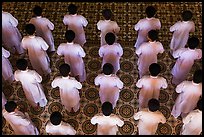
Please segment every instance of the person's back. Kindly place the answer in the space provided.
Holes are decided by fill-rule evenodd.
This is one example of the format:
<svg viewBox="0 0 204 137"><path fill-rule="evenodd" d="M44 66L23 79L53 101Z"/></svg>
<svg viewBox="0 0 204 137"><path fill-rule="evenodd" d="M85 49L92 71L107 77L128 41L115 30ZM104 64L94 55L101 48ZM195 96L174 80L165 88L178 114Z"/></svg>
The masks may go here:
<svg viewBox="0 0 204 137"><path fill-rule="evenodd" d="M34 13L36 17L30 18L32 19L28 22L34 25L36 29L36 35L42 37L46 42L49 46L49 49L47 49L51 52L55 51L54 42L54 38L53 38L51 30L54 30L54 24L51 22L46 18L41 16L42 14L42 8L38 6L35 6L33 10Z"/></svg>
<svg viewBox="0 0 204 137"><path fill-rule="evenodd" d="M195 25L193 21L189 21L191 20L193 15L191 11L190 11L187 10L182 13L182 20L184 21L179 21L172 26L170 27L170 31L173 32L173 35L171 40L170 47L172 53L181 48L184 48L187 42L189 37L189 33L195 31Z"/></svg>
<svg viewBox="0 0 204 137"><path fill-rule="evenodd" d="M5 105L5 109L3 109L2 115L11 126L14 131L15 135L38 135L39 133L38 129L34 126L33 122L31 121L29 116L28 113L25 114L18 110L17 109L17 104L13 101L8 101Z"/></svg>
<svg viewBox="0 0 204 137"><path fill-rule="evenodd" d="M138 21L138 22L134 27L135 30L138 31L138 37L136 42L134 46L137 50L138 49L140 45L144 42L147 42L148 41L147 36L149 31L152 30L159 30L161 28L161 24L160 20L154 17L156 13L156 9L154 7L150 6L149 5L146 9L146 11L147 17Z"/></svg>
<svg viewBox="0 0 204 137"><path fill-rule="evenodd" d="M150 99L148 103L148 108L145 108L134 114L134 118L135 120L139 120L137 127L138 127L139 135L153 135L155 134L159 123L162 122L160 123L165 123L166 121L166 119L163 114L159 111L158 111L160 106L159 103L160 102L156 99Z"/></svg>

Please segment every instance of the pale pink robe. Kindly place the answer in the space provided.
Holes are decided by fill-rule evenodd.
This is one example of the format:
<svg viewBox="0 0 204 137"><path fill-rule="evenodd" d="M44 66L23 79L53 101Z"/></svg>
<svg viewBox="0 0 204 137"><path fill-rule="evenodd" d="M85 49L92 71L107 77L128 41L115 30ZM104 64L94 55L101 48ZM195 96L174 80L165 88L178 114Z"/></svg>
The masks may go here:
<svg viewBox="0 0 204 137"><path fill-rule="evenodd" d="M146 18L139 20L137 24L134 27L135 30L138 31L138 35L137 40L134 46L137 50L138 49L140 45L144 42L147 42L148 41L147 36L148 36L148 32L151 30L159 30L161 27L161 23L159 19L153 17L151 18L147 18L146 16Z"/></svg>
<svg viewBox="0 0 204 137"><path fill-rule="evenodd" d="M118 126L121 127L124 125L124 121L121 120L117 115L113 114L109 115L111 116L106 116L102 114L98 114L94 116L91 120L91 122L93 125L98 124L97 131L97 135L116 135L118 130Z"/></svg>
<svg viewBox="0 0 204 137"><path fill-rule="evenodd" d="M140 88L141 88L139 95L139 109L148 107L148 101L153 98L158 99L159 99L160 91L161 88L166 89L168 85L167 86L167 82L165 78L157 76L158 77L148 76L143 76L141 79L140 78L136 84L137 87Z"/></svg>
<svg viewBox="0 0 204 137"><path fill-rule="evenodd" d="M32 19L28 22L34 25L36 29L36 36L42 37L49 46L48 51L50 52L55 51L54 39L51 31L54 30L54 25L51 21L44 17L39 16L32 18L30 18Z"/></svg>
<svg viewBox="0 0 204 137"><path fill-rule="evenodd" d="M178 97L177 97L171 113L176 119L181 113L186 114L192 111L196 106L199 99L202 95L202 83L196 84L192 82L194 81L183 81L183 82L179 84L176 88L176 93L179 93Z"/></svg>
<svg viewBox="0 0 204 137"><path fill-rule="evenodd" d="M2 93L2 111L5 107L5 103L6 105L7 100L3 92Z"/></svg>
<svg viewBox="0 0 204 137"><path fill-rule="evenodd" d="M69 77L56 77L51 84L52 87L54 88L59 87L61 101L62 103L69 112L70 112L72 108L75 112L79 109L80 103L79 104L80 98L78 89L81 89L82 87L81 83L76 80L75 78L71 77L67 76Z"/></svg>
<svg viewBox="0 0 204 137"><path fill-rule="evenodd" d="M123 50L120 44L119 43L115 43L112 45L105 45L100 47L99 52L99 56L103 58L102 64L102 68L104 64L108 63L112 64L114 68L114 72L112 73L115 73L116 75L116 73L120 68L120 62L119 62L121 57L123 54Z"/></svg>

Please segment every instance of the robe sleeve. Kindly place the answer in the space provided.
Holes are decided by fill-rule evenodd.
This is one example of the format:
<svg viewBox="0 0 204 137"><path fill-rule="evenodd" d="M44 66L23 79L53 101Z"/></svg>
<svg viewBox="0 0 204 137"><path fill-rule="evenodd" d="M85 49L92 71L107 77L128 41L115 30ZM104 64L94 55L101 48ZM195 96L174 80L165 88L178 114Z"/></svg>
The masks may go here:
<svg viewBox="0 0 204 137"><path fill-rule="evenodd" d="M91 124L95 125L96 124L98 123L98 116L93 116L95 117L91 118Z"/></svg>
<svg viewBox="0 0 204 137"><path fill-rule="evenodd" d="M123 54L123 50L121 45L119 43L118 47L118 51L117 54L121 57Z"/></svg>
<svg viewBox="0 0 204 137"><path fill-rule="evenodd" d="M19 81L19 78L18 71L15 71L14 74L14 79L17 81Z"/></svg>
<svg viewBox="0 0 204 137"><path fill-rule="evenodd" d="M45 52L49 47L47 43L40 37L38 37L40 41L41 47Z"/></svg>
<svg viewBox="0 0 204 137"><path fill-rule="evenodd" d="M159 19L158 20L157 28L158 30L161 29L161 23Z"/></svg>
<svg viewBox="0 0 204 137"><path fill-rule="evenodd" d="M76 130L69 124L64 122L62 122L64 126L65 124L66 128L65 127L64 131L66 134L67 135L75 135L76 134Z"/></svg>
<svg viewBox="0 0 204 137"><path fill-rule="evenodd" d="M66 14L63 19L63 21L64 25L68 25L68 20L66 16Z"/></svg>
<svg viewBox="0 0 204 137"><path fill-rule="evenodd" d="M173 57L175 58L179 58L182 53L184 49L182 48L180 49L179 49L174 52L173 53Z"/></svg>
<svg viewBox="0 0 204 137"><path fill-rule="evenodd" d="M10 56L10 52L5 49L2 47L2 55L6 58L8 58Z"/></svg>
<svg viewBox="0 0 204 137"><path fill-rule="evenodd" d="M23 38L21 42L21 47L26 50L27 48L25 41L25 38Z"/></svg>
<svg viewBox="0 0 204 137"><path fill-rule="evenodd" d="M161 114L160 122L163 124L166 123L166 119L162 113Z"/></svg>
<svg viewBox="0 0 204 137"><path fill-rule="evenodd" d="M178 22L176 23L172 26L170 28L170 32L176 31L178 26Z"/></svg>
<svg viewBox="0 0 204 137"><path fill-rule="evenodd" d="M81 46L79 46L79 50L78 55L81 57L85 57L86 54Z"/></svg>
<svg viewBox="0 0 204 137"><path fill-rule="evenodd" d="M201 59L202 57L202 50L198 49L197 50L197 54L198 52L197 59Z"/></svg>
<svg viewBox="0 0 204 137"><path fill-rule="evenodd" d="M63 55L63 49L61 45L61 43L57 49L57 54L59 55Z"/></svg>
<svg viewBox="0 0 204 137"><path fill-rule="evenodd" d="M134 27L134 28L136 31L140 30L140 22L142 21L138 21L138 22Z"/></svg>
<svg viewBox="0 0 204 137"><path fill-rule="evenodd" d="M100 30L101 30L101 19L97 24L97 29Z"/></svg>
<svg viewBox="0 0 204 137"><path fill-rule="evenodd" d="M117 124L120 128L121 127L124 125L124 121L123 121L119 118L115 119L117 120Z"/></svg>
<svg viewBox="0 0 204 137"><path fill-rule="evenodd" d="M56 88L58 85L59 78L55 78L52 82L51 84L52 88Z"/></svg>
<svg viewBox="0 0 204 137"><path fill-rule="evenodd" d="M143 84L143 78L142 78L138 80L136 84L136 85L138 88L142 88Z"/></svg>
<svg viewBox="0 0 204 137"><path fill-rule="evenodd" d="M8 12L9 18L9 20L12 25L12 26L17 27L18 23L18 20L9 13Z"/></svg>
<svg viewBox="0 0 204 137"><path fill-rule="evenodd" d="M162 83L161 87L165 89L167 88L168 84L167 85L167 80L164 78L162 78Z"/></svg>
<svg viewBox="0 0 204 137"><path fill-rule="evenodd" d="M94 82L96 86L100 85L101 76L99 75L95 78Z"/></svg>
<svg viewBox="0 0 204 137"><path fill-rule="evenodd" d="M142 45L144 44L141 44L141 45L138 49L137 48L135 52L139 57L142 53Z"/></svg>
<svg viewBox="0 0 204 137"><path fill-rule="evenodd" d="M192 27L190 31L191 32L195 32L195 25L193 21L192 23Z"/></svg>
<svg viewBox="0 0 204 137"><path fill-rule="evenodd" d="M48 24L48 28L51 30L54 30L54 24L50 21L47 19Z"/></svg>
<svg viewBox="0 0 204 137"><path fill-rule="evenodd" d="M75 83L74 84L77 89L81 89L82 88L82 84L76 80L74 81Z"/></svg>
<svg viewBox="0 0 204 137"><path fill-rule="evenodd" d="M140 110L139 112L135 113L133 117L135 120L139 120L142 115L142 112Z"/></svg>
<svg viewBox="0 0 204 137"><path fill-rule="evenodd" d="M88 23L88 22L85 17L81 16L81 21L84 27L86 27Z"/></svg>
<svg viewBox="0 0 204 137"><path fill-rule="evenodd" d="M123 88L123 83L119 78L115 79L117 80L116 83L118 88L121 89Z"/></svg>
<svg viewBox="0 0 204 137"><path fill-rule="evenodd" d="M176 91L178 93L182 93L183 91L183 89L185 85L186 81L183 81L183 82L178 85L177 84Z"/></svg>
<svg viewBox="0 0 204 137"><path fill-rule="evenodd" d="M33 71L33 73L37 82L40 82L38 83L42 82L42 77L35 71Z"/></svg>
<svg viewBox="0 0 204 137"><path fill-rule="evenodd" d="M114 33L117 33L115 34L119 33L120 29L120 28L116 22L115 23L114 27L115 25L114 29Z"/></svg>
<svg viewBox="0 0 204 137"><path fill-rule="evenodd" d="M99 50L99 56L102 57L104 56L104 46L101 46Z"/></svg>
<svg viewBox="0 0 204 137"><path fill-rule="evenodd" d="M159 42L160 47L159 45L160 49L159 47L159 53L163 53L164 51L163 45Z"/></svg>
<svg viewBox="0 0 204 137"><path fill-rule="evenodd" d="M190 112L187 116L182 119L182 121L184 124L184 125L190 122L192 117L192 112Z"/></svg>

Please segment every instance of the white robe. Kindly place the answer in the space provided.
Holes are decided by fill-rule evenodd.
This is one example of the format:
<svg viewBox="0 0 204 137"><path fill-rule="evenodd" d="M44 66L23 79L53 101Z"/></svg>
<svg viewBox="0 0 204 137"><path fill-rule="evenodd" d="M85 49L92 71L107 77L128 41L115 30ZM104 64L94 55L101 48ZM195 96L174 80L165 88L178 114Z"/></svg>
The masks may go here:
<svg viewBox="0 0 204 137"><path fill-rule="evenodd" d="M5 103L6 105L7 100L3 92L2 93L2 111L5 107Z"/></svg>
<svg viewBox="0 0 204 137"><path fill-rule="evenodd" d="M188 113L193 110L196 106L199 99L202 95L202 83L198 84L196 84L191 81L183 81L183 82L179 84L176 88L176 92L179 93L180 93L176 99L175 103L172 110L171 114L176 118L182 113Z"/></svg>
<svg viewBox="0 0 204 137"><path fill-rule="evenodd" d="M192 50L188 48L183 48L179 49L177 51L173 52L173 57L178 59L176 61L176 62L173 68L172 68L171 72L173 76L172 83L176 84L177 85L186 79L188 74L190 71L193 65L195 60L197 59L201 59L202 57L202 51L203 50L199 49Z"/></svg>
<svg viewBox="0 0 204 137"><path fill-rule="evenodd" d="M68 14L64 16L63 21L64 25L68 26L68 30L73 30L75 33L75 37L74 42L80 44L82 47L86 42L85 32L83 27L86 27L88 23L88 22L85 17L84 17L81 15L76 15L78 14L72 15L68 15Z"/></svg>
<svg viewBox="0 0 204 137"><path fill-rule="evenodd" d="M62 104L63 104L68 111L71 111L72 106L75 112L79 109L79 104L80 98L78 89L81 89L82 87L81 83L76 80L75 78L71 77L67 76L69 77L56 77L51 84L53 88L59 87L60 92L60 96Z"/></svg>
<svg viewBox="0 0 204 137"><path fill-rule="evenodd" d="M182 127L181 131L181 135L200 135L202 131L202 111L201 111L198 109L191 111L186 117L182 119L184 125Z"/></svg>
<svg viewBox="0 0 204 137"><path fill-rule="evenodd" d="M21 44L21 40L22 38L21 34L18 29L17 27L18 23L18 20L11 15L11 14L7 12L3 12L2 10L2 42L6 48L10 50L11 53L19 52L17 53L20 54L24 53L24 51L20 44Z"/></svg>
<svg viewBox="0 0 204 137"><path fill-rule="evenodd" d="M52 135L75 135L76 133L75 129L69 124L62 121L61 122L59 125L54 125L49 121L46 125L46 129L45 127L46 132Z"/></svg>
<svg viewBox="0 0 204 137"><path fill-rule="evenodd" d="M113 109L115 107L117 102L119 98L119 93L120 91L123 87L123 83L119 78L118 76L113 74L111 75L109 75L99 74L95 79L94 81L96 86L100 85L99 93L101 104L102 104L107 101L111 103L113 105Z"/></svg>
<svg viewBox="0 0 204 137"><path fill-rule="evenodd" d="M134 46L137 50L139 47L143 42L147 42L148 41L147 36L148 36L148 32L151 30L159 30L161 27L161 23L159 19L153 17L151 18L146 18L139 20L137 24L134 27L135 30L138 31L138 35L137 40Z"/></svg>
<svg viewBox="0 0 204 137"><path fill-rule="evenodd" d="M166 118L164 116L160 111L152 112L147 109L149 108L146 108L134 114L134 116L133 116L135 120L139 120L137 127L138 127L139 135L155 135L157 128L159 123L163 123L163 125L166 121Z"/></svg>
<svg viewBox="0 0 204 137"><path fill-rule="evenodd" d="M167 82L165 78L157 76L158 77L147 76L143 76L141 79L140 78L136 84L137 87L140 88L141 88L139 95L139 109L143 108L147 108L148 106L148 101L153 98L158 99L159 99L160 91L161 88L167 88Z"/></svg>
<svg viewBox="0 0 204 137"><path fill-rule="evenodd" d="M82 58L85 57L86 54L82 47L78 44L70 43L61 43L58 48L57 50L57 54L59 55L63 55L64 57L65 64L66 63L70 65L70 70L72 74L72 75L76 76L79 75L79 81L82 82L86 80L86 74L84 62Z"/></svg>
<svg viewBox="0 0 204 137"><path fill-rule="evenodd" d="M102 114L98 114L93 117L92 116L91 122L93 125L98 124L97 131L97 135L116 135L117 131L118 131L118 127L116 126L122 127L124 125L124 121L121 120L117 115L113 114L109 115L111 116L106 116L101 113Z"/></svg>
<svg viewBox="0 0 204 137"><path fill-rule="evenodd" d="M184 48L187 43L189 36L189 32L194 32L195 30L195 25L193 21L180 21L176 22L173 26L170 27L170 32L173 32L173 34L170 45L170 49L174 51L173 52L180 48Z"/></svg>
<svg viewBox="0 0 204 137"><path fill-rule="evenodd" d="M114 33L115 35L119 33L120 29L120 28L117 23L117 22L109 20L99 20L97 24L97 29L101 31L100 35L101 39L101 46L107 44L105 40L105 35L110 32ZM116 39L115 43L117 41L117 37Z"/></svg>
<svg viewBox="0 0 204 137"><path fill-rule="evenodd" d="M144 43L135 51L139 58L138 59L137 65L138 65L139 74L140 78L146 74L149 70L149 66L153 63L157 63L157 54L159 53L163 53L164 51L163 45L159 42L146 42Z"/></svg>
<svg viewBox="0 0 204 137"><path fill-rule="evenodd" d="M14 81L14 77L11 63L10 62L8 59L10 55L10 52L6 50L2 47L2 75L4 80L10 82L10 83Z"/></svg>
<svg viewBox="0 0 204 137"><path fill-rule="evenodd" d="M36 17L33 18L28 22L34 25L36 29L36 36L42 37L49 46L49 47L48 51L51 52L51 51L55 51L54 39L51 31L54 30L54 25L51 21L46 18L40 16Z"/></svg>
<svg viewBox="0 0 204 137"><path fill-rule="evenodd" d="M6 120L11 126L14 131L15 135L39 135L39 131L38 130L33 123L30 118L28 114L28 113L23 114L23 113L17 110L14 111L16 112L11 112L9 113L4 109L2 113L4 118L6 119Z"/></svg>
<svg viewBox="0 0 204 137"><path fill-rule="evenodd" d="M28 50L28 53L29 59L33 68L34 69L42 76L51 73L50 64L50 60L46 52L49 46L47 44L41 37L35 36L25 36L22 41L21 44L24 49Z"/></svg>
<svg viewBox="0 0 204 137"><path fill-rule="evenodd" d="M103 57L102 66L102 68L105 63L109 63L113 65L114 69L114 71L113 73L117 74L116 73L120 68L120 63L119 61L121 57L123 54L123 50L120 44L119 43L115 43L112 45L105 45L100 47L99 52L99 56L102 57Z"/></svg>
<svg viewBox="0 0 204 137"><path fill-rule="evenodd" d="M37 103L39 103L39 106L42 107L46 106L47 102L47 100L44 93L42 85L40 83L42 80L42 78L36 71L27 69L27 70L24 71L18 70L15 71L14 76L16 81L20 81L22 85L25 95L28 100L29 103L34 107L36 107Z"/></svg>

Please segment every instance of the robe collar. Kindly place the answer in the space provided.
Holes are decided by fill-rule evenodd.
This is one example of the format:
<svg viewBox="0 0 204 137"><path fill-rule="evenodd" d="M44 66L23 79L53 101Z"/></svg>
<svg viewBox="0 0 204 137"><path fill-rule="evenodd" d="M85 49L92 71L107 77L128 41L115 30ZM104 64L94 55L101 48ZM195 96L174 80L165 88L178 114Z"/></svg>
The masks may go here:
<svg viewBox="0 0 204 137"><path fill-rule="evenodd" d="M42 16L38 16L35 18L42 18Z"/></svg>
<svg viewBox="0 0 204 137"><path fill-rule="evenodd" d="M151 78L158 78L158 76L152 76L150 75Z"/></svg>
<svg viewBox="0 0 204 137"><path fill-rule="evenodd" d="M31 38L35 38L35 35L30 35L27 37Z"/></svg>
<svg viewBox="0 0 204 137"><path fill-rule="evenodd" d="M70 77L71 76L63 77L62 75L62 79L69 79Z"/></svg>
<svg viewBox="0 0 204 137"><path fill-rule="evenodd" d="M198 84L200 83L194 83L192 80L192 84L196 86L200 85Z"/></svg>
<svg viewBox="0 0 204 137"><path fill-rule="evenodd" d="M67 42L67 44L74 44L74 42Z"/></svg>

